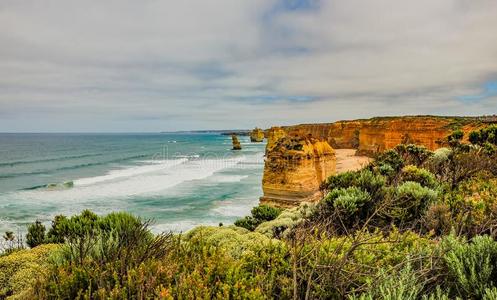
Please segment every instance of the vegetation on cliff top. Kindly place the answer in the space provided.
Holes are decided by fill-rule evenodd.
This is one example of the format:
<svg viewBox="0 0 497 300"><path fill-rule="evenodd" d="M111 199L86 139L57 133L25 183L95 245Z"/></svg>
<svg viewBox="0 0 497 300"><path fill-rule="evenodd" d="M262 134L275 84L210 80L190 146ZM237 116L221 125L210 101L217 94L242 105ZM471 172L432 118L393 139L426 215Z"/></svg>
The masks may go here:
<svg viewBox="0 0 497 300"><path fill-rule="evenodd" d="M0 258L0 298L79 299L271 299L497 299L497 153L488 150L488 144L497 145L492 135L493 128L470 135L471 144L464 144L459 133L453 134L447 141L448 147L432 152L414 145L402 145L378 155L372 163L362 170L332 176L321 186L327 195L321 202L284 210L263 206L254 208L251 215L236 222L238 226L198 227L185 234L151 234L149 223L126 213L114 213L100 217L89 211L70 217L56 216L49 229L37 221L29 226L26 241L33 249L22 249L8 237L12 243L9 252Z"/></svg>

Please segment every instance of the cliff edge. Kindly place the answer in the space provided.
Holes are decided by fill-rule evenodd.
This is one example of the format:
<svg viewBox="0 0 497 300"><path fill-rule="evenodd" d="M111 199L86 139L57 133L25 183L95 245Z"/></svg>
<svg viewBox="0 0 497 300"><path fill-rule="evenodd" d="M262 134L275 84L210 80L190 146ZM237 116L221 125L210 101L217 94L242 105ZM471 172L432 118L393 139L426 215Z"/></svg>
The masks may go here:
<svg viewBox="0 0 497 300"><path fill-rule="evenodd" d="M381 117L366 119L317 124L304 124L292 126L282 127L285 132L289 133L297 131L306 134L310 134L317 138L325 139L334 149L357 149L359 155L373 155L378 152L393 148L397 145L403 143L409 143L422 145L431 150L435 150L443 146L445 138L455 130L459 129L466 133L483 126L484 120L482 117L448 117L426 116L405 116L401 117Z"/></svg>

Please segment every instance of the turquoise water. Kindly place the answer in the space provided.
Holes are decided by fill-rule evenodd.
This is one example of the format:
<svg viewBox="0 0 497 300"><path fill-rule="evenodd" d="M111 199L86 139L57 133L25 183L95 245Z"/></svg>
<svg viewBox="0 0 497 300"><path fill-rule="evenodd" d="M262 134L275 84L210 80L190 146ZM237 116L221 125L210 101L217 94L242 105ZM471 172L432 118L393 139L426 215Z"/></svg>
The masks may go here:
<svg viewBox="0 0 497 300"><path fill-rule="evenodd" d="M261 194L264 143L249 143L248 137L240 137L243 151L231 151L231 137L217 134L0 134L0 233L6 230L25 231L26 225L37 219L48 224L56 214L73 215L87 208L101 215L114 211L127 211L153 221L153 230L157 232L169 230L184 231L201 224L216 225L220 223L228 224L245 215L256 205ZM71 189L60 185L68 181L75 183ZM47 188L46 184L57 184L56 188Z"/></svg>

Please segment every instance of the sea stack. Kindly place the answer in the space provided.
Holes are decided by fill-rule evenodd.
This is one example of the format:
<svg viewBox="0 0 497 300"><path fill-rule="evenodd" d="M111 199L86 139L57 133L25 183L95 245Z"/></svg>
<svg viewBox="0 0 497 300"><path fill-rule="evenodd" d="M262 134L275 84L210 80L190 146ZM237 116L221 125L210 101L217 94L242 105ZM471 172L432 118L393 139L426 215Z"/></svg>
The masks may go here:
<svg viewBox="0 0 497 300"><path fill-rule="evenodd" d="M312 137L311 135L303 135L296 133L282 136L280 129L276 128L272 133L279 138L276 140L268 140L268 145L266 149L266 158L263 177L263 189L264 195L260 200L261 204L265 204L273 206L286 208L298 206L301 202L315 202L320 200L323 196L320 188L321 183L328 177L336 173L336 161L334 149L324 140Z"/></svg>
<svg viewBox="0 0 497 300"><path fill-rule="evenodd" d="M256 127L256 128L252 130L250 134L250 138L251 142L263 142L264 138L264 131L261 129Z"/></svg>
<svg viewBox="0 0 497 300"><path fill-rule="evenodd" d="M234 134L232 134L232 142L233 146L232 150L241 150L242 148L240 143L236 135Z"/></svg>

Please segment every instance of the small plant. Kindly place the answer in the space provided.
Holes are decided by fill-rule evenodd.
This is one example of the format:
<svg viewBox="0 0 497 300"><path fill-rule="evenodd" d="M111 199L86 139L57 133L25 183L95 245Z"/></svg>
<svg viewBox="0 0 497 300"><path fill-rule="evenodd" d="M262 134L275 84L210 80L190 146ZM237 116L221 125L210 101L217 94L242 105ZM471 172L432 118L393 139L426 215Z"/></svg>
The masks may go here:
<svg viewBox="0 0 497 300"><path fill-rule="evenodd" d="M471 132L469 136L469 140L472 144L479 145L483 145L488 142L489 143L495 145L497 145L497 125L492 125L485 128L480 129L479 131L475 131Z"/></svg>
<svg viewBox="0 0 497 300"><path fill-rule="evenodd" d="M423 168L419 168L413 165L408 165L402 169L401 176L401 181L405 182L410 181L416 182L425 187L434 189L438 187L438 183L436 179L434 174L427 170Z"/></svg>
<svg viewBox="0 0 497 300"><path fill-rule="evenodd" d="M255 230L259 224L276 219L281 212L281 209L276 208L266 205L255 206L251 211L252 216L247 216L234 222L234 225L245 228L251 231Z"/></svg>
<svg viewBox="0 0 497 300"><path fill-rule="evenodd" d="M395 151L401 156L404 162L404 165L412 165L419 166L423 164L433 153L423 146L419 146L414 144L410 144L406 145L402 144L395 147Z"/></svg>
<svg viewBox="0 0 497 300"><path fill-rule="evenodd" d="M423 215L430 203L435 202L438 196L438 192L422 186L418 183L409 181L400 185L395 189L395 193L390 197L393 197L393 202L389 208L387 214L394 220L402 223L409 222L413 220L419 219L419 216Z"/></svg>
<svg viewBox="0 0 497 300"><path fill-rule="evenodd" d="M449 135L448 138L449 142L460 141L462 140L464 136L464 132L463 131L459 129L460 130L456 130Z"/></svg>
<svg viewBox="0 0 497 300"><path fill-rule="evenodd" d="M426 212L424 220L425 226L428 231L431 231L437 235L447 234L450 232L452 223L452 215L450 209L446 204L442 203L443 204L434 204L430 206Z"/></svg>
<svg viewBox="0 0 497 300"><path fill-rule="evenodd" d="M330 192L325 199L325 202L332 203L335 208L345 211L348 214L352 214L356 213L359 209L367 203L371 201L371 197L370 194L356 187L350 187L346 189L336 189Z"/></svg>
<svg viewBox="0 0 497 300"><path fill-rule="evenodd" d="M488 289L495 288L497 283L497 243L491 238L487 236L478 236L474 238L468 243L463 240L459 240L450 235L444 242L449 251L445 254L444 259L450 275L452 279L456 283L455 287L461 297L466 299L471 298L482 299L486 293L489 293Z"/></svg>
<svg viewBox="0 0 497 300"><path fill-rule="evenodd" d="M67 218L63 215L58 215L56 216L55 216L53 221L51 227L47 233L47 237L46 238L47 242L52 243L63 243L64 241L64 237L60 226L63 222L67 222Z"/></svg>
<svg viewBox="0 0 497 300"><path fill-rule="evenodd" d="M270 221L275 219L281 213L281 209L266 205L261 205L254 207L251 211L252 215L256 220L265 221Z"/></svg>
<svg viewBox="0 0 497 300"><path fill-rule="evenodd" d="M324 188L327 190L331 190L339 188L346 188L350 186L352 186L358 175L358 172L351 171L347 171L333 176L331 176L325 181Z"/></svg>
<svg viewBox="0 0 497 300"><path fill-rule="evenodd" d="M397 151L393 150L388 150L378 155L378 156L375 160L375 164L381 167L382 166L387 165L389 166L397 172L404 166L404 161L400 154Z"/></svg>
<svg viewBox="0 0 497 300"><path fill-rule="evenodd" d="M28 227L28 232L26 236L26 243L27 243L29 247L33 248L39 245L44 244L46 239L45 236L46 227L39 221L37 219L37 221L29 226Z"/></svg>

